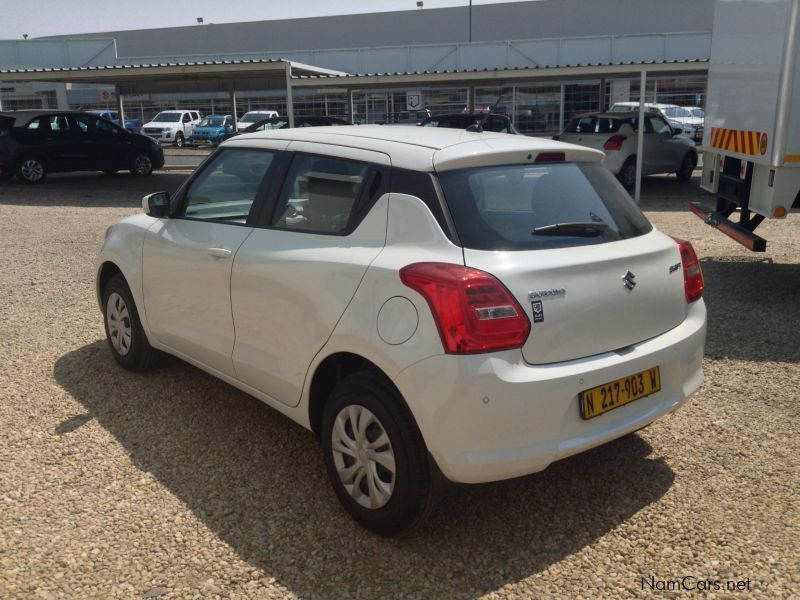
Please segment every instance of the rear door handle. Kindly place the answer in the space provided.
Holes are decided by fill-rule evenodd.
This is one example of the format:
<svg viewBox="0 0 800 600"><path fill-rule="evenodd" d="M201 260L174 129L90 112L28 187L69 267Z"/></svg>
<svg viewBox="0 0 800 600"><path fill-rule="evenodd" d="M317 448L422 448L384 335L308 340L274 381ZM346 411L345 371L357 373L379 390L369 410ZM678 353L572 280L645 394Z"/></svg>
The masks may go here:
<svg viewBox="0 0 800 600"><path fill-rule="evenodd" d="M230 258L232 255L232 251L229 249L221 247L212 247L207 249L208 254L215 257L222 258Z"/></svg>

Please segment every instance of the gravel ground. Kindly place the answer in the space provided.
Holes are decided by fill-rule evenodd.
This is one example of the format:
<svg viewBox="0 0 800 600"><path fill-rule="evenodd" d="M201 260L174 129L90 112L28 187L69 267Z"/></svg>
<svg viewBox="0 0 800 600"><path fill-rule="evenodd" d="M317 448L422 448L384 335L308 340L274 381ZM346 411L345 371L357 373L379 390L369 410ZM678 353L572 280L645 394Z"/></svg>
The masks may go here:
<svg viewBox="0 0 800 600"><path fill-rule="evenodd" d="M176 189L185 175L160 173L142 182L125 176L57 176L34 188L0 182L0 298L0 598L285 598L488 598L653 596L643 577L659 588L674 579L740 581L751 589L727 596L797 597L800 589L798 492L800 485L798 418L800 370L800 214L758 230L770 242L767 254L752 255L687 212L685 201L701 194L696 186L661 177L646 180L644 208L659 229L692 240L704 264L709 318L705 384L687 407L643 431L521 479L457 490L443 500L427 528L411 540L385 540L366 533L345 516L326 481L321 457L312 435L257 401L175 359L153 372L138 376L119 369L105 346L100 314L93 295L93 262L107 225L136 211L143 192Z"/></svg>

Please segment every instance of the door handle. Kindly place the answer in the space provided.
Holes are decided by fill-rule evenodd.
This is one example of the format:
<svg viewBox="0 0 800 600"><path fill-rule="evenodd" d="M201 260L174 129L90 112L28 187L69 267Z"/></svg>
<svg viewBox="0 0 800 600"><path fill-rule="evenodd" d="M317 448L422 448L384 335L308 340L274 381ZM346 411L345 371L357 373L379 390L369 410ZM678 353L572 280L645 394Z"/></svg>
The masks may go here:
<svg viewBox="0 0 800 600"><path fill-rule="evenodd" d="M212 247L207 249L208 254L215 257L220 258L230 258L232 255L232 251L229 249L221 247Z"/></svg>

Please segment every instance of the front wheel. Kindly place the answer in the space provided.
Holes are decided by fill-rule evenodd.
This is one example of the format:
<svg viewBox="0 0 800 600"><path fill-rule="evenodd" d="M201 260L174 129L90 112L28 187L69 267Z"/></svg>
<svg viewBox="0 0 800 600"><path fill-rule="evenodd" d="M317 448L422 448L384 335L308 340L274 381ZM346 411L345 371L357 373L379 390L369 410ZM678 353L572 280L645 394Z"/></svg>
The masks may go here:
<svg viewBox="0 0 800 600"><path fill-rule="evenodd" d="M335 492L346 510L362 526L384 536L399 535L420 525L430 512L434 500L426 447L414 421L398 392L385 378L376 373L364 372L351 375L338 384L332 392L323 412L321 439L327 471Z"/></svg>
<svg viewBox="0 0 800 600"><path fill-rule="evenodd" d="M697 163L697 158L692 152L688 152L684 157L679 168L676 172L676 175L679 181L687 181L691 178Z"/></svg>
<svg viewBox="0 0 800 600"><path fill-rule="evenodd" d="M118 274L111 279L106 286L103 293L103 308L105 329L109 346L113 356L118 363L126 369L133 371L142 371L151 367L156 357L156 351L150 346L142 326L129 288L126 281L122 275Z"/></svg>
<svg viewBox="0 0 800 600"><path fill-rule="evenodd" d="M181 148L184 147L185 143L185 139L183 134L179 132L175 135L174 145Z"/></svg>
<svg viewBox="0 0 800 600"><path fill-rule="evenodd" d="M153 170L153 163L151 157L147 154L142 153L135 156L132 162L130 171L132 175L139 177L149 176Z"/></svg>

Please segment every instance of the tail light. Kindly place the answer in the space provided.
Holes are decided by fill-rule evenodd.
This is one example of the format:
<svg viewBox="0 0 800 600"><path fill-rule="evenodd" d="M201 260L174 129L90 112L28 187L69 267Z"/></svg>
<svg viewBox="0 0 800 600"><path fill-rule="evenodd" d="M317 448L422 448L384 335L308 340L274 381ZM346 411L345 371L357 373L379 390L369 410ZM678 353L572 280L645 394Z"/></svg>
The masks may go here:
<svg viewBox="0 0 800 600"><path fill-rule="evenodd" d="M678 246L682 263L684 279L685 294L687 303L691 303L701 298L704 290L704 282L701 267L697 256L690 242L673 237Z"/></svg>
<svg viewBox="0 0 800 600"><path fill-rule="evenodd" d="M613 135L604 143L603 148L605 150L610 150L617 151L621 150L623 142L626 140L626 136L622 135Z"/></svg>
<svg viewBox="0 0 800 600"><path fill-rule="evenodd" d="M565 152L544 152L538 154L535 160L536 163L543 162L565 162Z"/></svg>
<svg viewBox="0 0 800 600"><path fill-rule="evenodd" d="M486 272L457 265L441 263L415 263L402 268L400 272L401 282L420 293L428 302L446 353L451 354L469 354L519 348L524 344L530 332L530 323L521 306L501 282Z"/></svg>
<svg viewBox="0 0 800 600"><path fill-rule="evenodd" d="M560 140L560 135L553 135L551 139L557 141Z"/></svg>

